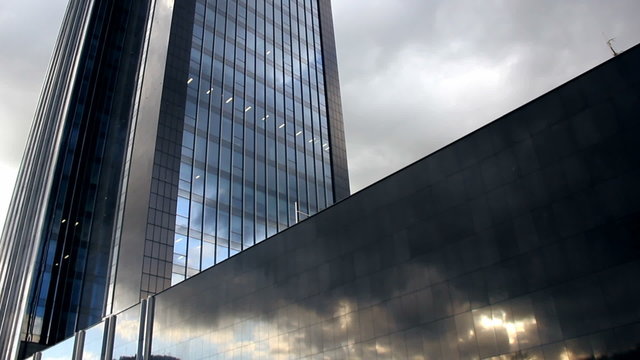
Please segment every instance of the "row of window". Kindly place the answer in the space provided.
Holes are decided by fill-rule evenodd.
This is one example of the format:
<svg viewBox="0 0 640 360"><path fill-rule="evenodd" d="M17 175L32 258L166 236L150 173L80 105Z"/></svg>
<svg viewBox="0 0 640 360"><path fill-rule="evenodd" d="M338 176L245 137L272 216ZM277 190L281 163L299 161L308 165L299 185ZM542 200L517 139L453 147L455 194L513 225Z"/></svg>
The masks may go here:
<svg viewBox="0 0 640 360"><path fill-rule="evenodd" d="M333 202L324 76L321 56L317 3L299 0L298 6L276 6L271 2L266 2L266 9L254 10L256 1L231 1L227 2L198 0L192 40L189 75L185 82L187 89L173 260L172 285L207 268L324 208Z"/></svg>

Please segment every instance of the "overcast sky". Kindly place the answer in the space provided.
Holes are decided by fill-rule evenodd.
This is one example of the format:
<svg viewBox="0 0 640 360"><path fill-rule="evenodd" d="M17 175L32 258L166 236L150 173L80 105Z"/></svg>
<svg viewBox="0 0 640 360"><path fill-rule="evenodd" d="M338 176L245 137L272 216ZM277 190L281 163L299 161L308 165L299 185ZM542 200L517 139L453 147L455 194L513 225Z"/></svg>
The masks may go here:
<svg viewBox="0 0 640 360"><path fill-rule="evenodd" d="M335 29L343 100L343 107L352 193L417 160L612 57L605 40L615 37L613 44L616 49L625 50L640 42L640 0L333 0ZM0 184L0 230L48 62L67 0L5 0L0 3Z"/></svg>

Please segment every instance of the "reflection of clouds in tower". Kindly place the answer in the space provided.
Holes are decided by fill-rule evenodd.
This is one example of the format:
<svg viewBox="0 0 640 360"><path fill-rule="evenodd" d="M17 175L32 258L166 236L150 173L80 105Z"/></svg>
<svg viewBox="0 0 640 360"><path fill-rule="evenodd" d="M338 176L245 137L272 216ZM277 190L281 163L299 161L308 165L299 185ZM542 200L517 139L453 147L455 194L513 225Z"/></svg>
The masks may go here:
<svg viewBox="0 0 640 360"><path fill-rule="evenodd" d="M116 335L119 341L131 342L132 341L137 341L139 332L139 319L128 319L121 321L118 318Z"/></svg>
<svg viewBox="0 0 640 360"><path fill-rule="evenodd" d="M92 352L83 352L82 357L83 360L98 360L100 359L100 355Z"/></svg>
<svg viewBox="0 0 640 360"><path fill-rule="evenodd" d="M210 326L195 328L188 321L171 328L165 328L154 330L153 353L181 357L185 356L185 347L206 349L207 353L231 353L238 352L243 353L251 358L279 358L292 350L292 346L299 341L293 337L285 339L280 331L276 320L286 315L286 309L281 309L271 315L271 319L264 317L257 317L253 314L243 314L233 313L221 314L221 318L212 317ZM239 322L236 320L248 317L250 319ZM289 343L291 339L294 344Z"/></svg>
<svg viewBox="0 0 640 360"><path fill-rule="evenodd" d="M339 321L340 329L344 330L348 328L353 321L353 314L352 316L353 307L347 300L343 300L338 303L337 310L334 316L338 317Z"/></svg>
<svg viewBox="0 0 640 360"><path fill-rule="evenodd" d="M175 327L170 331L171 335L167 340L165 331L154 331L154 354L170 355L180 357L185 355L184 347L205 349L205 353L219 353L231 358L238 354L250 359L270 358L275 359L285 358L290 354L305 356L321 353L336 353L341 358L368 359L370 355L385 358L392 354L407 353L408 359L425 359L422 346L411 351L405 344L423 342L424 331L413 331L405 324L400 324L404 318L418 315L419 308L408 309L406 313L398 313L398 308L391 305L389 301L380 303L358 311L356 303L346 298L340 298L331 303L316 303L319 307L311 307L298 304L285 305L266 316L261 316L254 313L226 313L214 323L231 325L222 328L213 326L194 329L192 325L187 323L183 328ZM437 348L441 347L442 339L439 335L425 341L432 341ZM400 340L392 341L388 334L397 333ZM469 329L469 341L475 341L473 329ZM438 321L436 326L446 326L443 321ZM244 318L250 318L240 322L233 322ZM369 335L361 336L361 332Z"/></svg>
<svg viewBox="0 0 640 360"><path fill-rule="evenodd" d="M280 358L285 353L307 355L336 352L341 353L340 357L367 359L367 353L385 357L397 351L393 347L403 347L413 334L419 336L414 342L422 343L421 332L400 334L401 341L390 341L387 335L415 326L424 320L423 312L433 312L428 308L435 300L429 289L429 301L426 297L429 273L438 275L439 271L422 263L409 263L387 269L367 278L369 291L365 299L360 298L356 286L345 286L326 294L299 300L300 293L326 287L332 274L324 274L304 285L302 276L298 281L286 282L276 289L253 293L249 290L273 282L281 270L257 260L256 268L266 267L261 271L249 271L228 278L226 285L221 285L218 293L228 295L224 289L245 289L246 294L230 304L211 293L202 294L213 309L196 315L192 305L186 303L180 304L185 310L183 325L164 323L172 319L161 312L156 315L153 348L154 354L184 357L184 347L207 349L207 353L232 353L238 351L250 358ZM411 355L418 360L421 356L422 346ZM314 258L309 254L298 254L299 258ZM348 271L337 266L336 274ZM443 313L432 317L439 318L448 315ZM314 250L302 248L302 252Z"/></svg>
<svg viewBox="0 0 640 360"><path fill-rule="evenodd" d="M153 351L157 355L170 354L184 359L192 348L205 349L206 355L225 354L222 358L234 358L235 354L248 358L283 358L285 352L295 359L315 356L361 359L398 357L410 359L488 358L521 352L531 359L542 351L540 345L559 342L567 326L561 328L555 311L575 303L574 291L545 292L546 283L527 281L532 273L529 258L535 259L536 252L516 254L502 261L491 220L477 220L490 210L488 206L471 206L455 189L463 183L455 179L438 179L428 191L413 192L384 181L369 190L368 196L354 195L349 206L337 205L307 222L302 222L252 250L157 296ZM399 175L398 183L416 183L428 167L416 166ZM454 155L445 149L432 162ZM583 299L592 287L585 283L580 293ZM411 200L391 202L394 196ZM448 203L459 200L454 208Z"/></svg>
<svg viewBox="0 0 640 360"><path fill-rule="evenodd" d="M492 329L495 331L505 330L508 336L509 344L515 344L518 340L518 333L526 333L530 327L536 325L536 321L534 317L527 318L519 321L508 321L506 312L503 310L498 310L497 312L493 312L493 316L490 318L485 315L481 315L479 321L480 325L485 329Z"/></svg>
<svg viewBox="0 0 640 360"><path fill-rule="evenodd" d="M397 351L387 337L373 335L379 332L383 335L396 328L393 324L394 319L388 308L383 306L372 306L368 310L372 317L372 338L364 344L355 346L360 326L355 303L347 299L338 299L327 313L319 313L314 309L293 304L283 307L267 316L255 316L255 314L225 314L217 323L222 324L230 323L239 318L254 317L247 320L234 323L224 328L208 327L194 329L191 323L162 331L154 330L153 354L183 357L190 351L184 349L202 349L207 354L218 353L233 358L236 353L250 359L286 359L291 353L303 356L331 352L340 353L339 358L367 359L366 355L360 355L359 346L363 354L369 353L387 356ZM304 324L295 325L295 319L304 319ZM381 323L387 324L386 328L380 328Z"/></svg>

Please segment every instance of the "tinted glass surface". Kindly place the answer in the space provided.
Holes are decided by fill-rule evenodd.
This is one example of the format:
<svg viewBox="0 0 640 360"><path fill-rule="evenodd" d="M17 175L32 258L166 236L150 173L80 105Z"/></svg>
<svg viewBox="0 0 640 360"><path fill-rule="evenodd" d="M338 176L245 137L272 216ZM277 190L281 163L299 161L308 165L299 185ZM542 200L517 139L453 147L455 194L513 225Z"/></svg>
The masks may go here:
<svg viewBox="0 0 640 360"><path fill-rule="evenodd" d="M258 246L156 296L152 354L177 358L256 359L270 358L337 359L625 359L637 357L640 340L640 288L636 285L640 272L640 160L639 132L640 94L640 48L635 48L489 125Z"/></svg>
<svg viewBox="0 0 640 360"><path fill-rule="evenodd" d="M140 311L141 305L137 305L117 315L116 322L112 358L115 360L135 359L138 351L138 343L140 328Z"/></svg>
<svg viewBox="0 0 640 360"><path fill-rule="evenodd" d="M314 1L271 1L241 0L235 1L197 0L191 13L183 15L191 18L190 48L186 55L190 60L178 92L185 93L183 123L179 140L180 154L179 170L174 177L177 187L172 265L170 281L174 284L207 268L325 208L334 202L330 150L330 142L318 3Z"/></svg>
<svg viewBox="0 0 640 360"><path fill-rule="evenodd" d="M86 330L85 333L83 348L82 353L82 358L88 360L99 359L103 359L103 340L105 333L105 324L106 323L102 322Z"/></svg>

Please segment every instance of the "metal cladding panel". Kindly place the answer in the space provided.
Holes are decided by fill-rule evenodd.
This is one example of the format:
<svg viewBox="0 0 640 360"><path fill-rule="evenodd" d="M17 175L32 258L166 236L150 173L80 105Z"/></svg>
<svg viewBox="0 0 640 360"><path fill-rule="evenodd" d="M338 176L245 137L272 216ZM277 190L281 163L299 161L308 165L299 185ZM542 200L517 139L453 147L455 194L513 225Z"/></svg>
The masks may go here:
<svg viewBox="0 0 640 360"><path fill-rule="evenodd" d="M193 0L177 3L173 15L158 123L150 192L147 219L140 291L141 299L206 269L284 229L334 203L335 199L333 148L345 160L339 102L328 107L319 3L315 1L282 2ZM338 188L343 189L340 199L349 194L345 186L346 166L341 166ZM334 89L332 99L339 95L334 56L331 79ZM334 119L336 130L332 137L330 118Z"/></svg>
<svg viewBox="0 0 640 360"><path fill-rule="evenodd" d="M115 241L118 242L114 255L113 291L107 296L111 306L106 309L106 314L123 310L139 302L146 230L152 181L153 164L158 128L158 123L171 25L174 5L172 1L157 1L152 4L151 31L144 55L146 60L139 75L141 90L138 101L139 107L134 117L132 128L132 150L127 160L129 167L125 170L127 178L123 191L123 212L121 216L121 232Z"/></svg>
<svg viewBox="0 0 640 360"><path fill-rule="evenodd" d="M333 176L334 196L336 202L342 200L350 195L350 190L343 118L336 50L331 4L331 0L319 0L320 20L322 48L322 53L324 61L324 69L326 88L326 93L329 122L329 128L331 148L331 156Z"/></svg>

